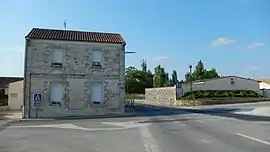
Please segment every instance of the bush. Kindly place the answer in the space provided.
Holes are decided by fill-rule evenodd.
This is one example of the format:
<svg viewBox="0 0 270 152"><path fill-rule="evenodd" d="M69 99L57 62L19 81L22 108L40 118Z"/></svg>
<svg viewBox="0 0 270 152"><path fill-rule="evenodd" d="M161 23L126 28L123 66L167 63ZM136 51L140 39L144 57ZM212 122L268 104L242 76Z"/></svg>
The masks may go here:
<svg viewBox="0 0 270 152"><path fill-rule="evenodd" d="M216 100L225 99L229 100L235 98L235 97L240 98L248 98L252 97L254 98L259 97L263 97L262 95L258 94L258 93L251 90L197 90L199 91L188 92L184 94L181 98L182 99L209 99ZM192 98L191 94L192 95L193 93L193 98Z"/></svg>

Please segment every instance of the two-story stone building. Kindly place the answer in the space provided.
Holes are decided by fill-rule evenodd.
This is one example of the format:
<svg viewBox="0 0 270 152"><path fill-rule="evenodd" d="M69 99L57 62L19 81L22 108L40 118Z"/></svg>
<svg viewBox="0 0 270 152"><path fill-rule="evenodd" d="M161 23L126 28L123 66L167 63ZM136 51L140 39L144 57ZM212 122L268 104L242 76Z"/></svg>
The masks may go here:
<svg viewBox="0 0 270 152"><path fill-rule="evenodd" d="M65 30L45 29L33 28L25 38L26 42L25 47L24 92L24 99L23 118L30 118L53 117L78 116L114 114L124 113L124 97L125 93L124 86L125 50L126 43L120 34L76 31Z"/></svg>

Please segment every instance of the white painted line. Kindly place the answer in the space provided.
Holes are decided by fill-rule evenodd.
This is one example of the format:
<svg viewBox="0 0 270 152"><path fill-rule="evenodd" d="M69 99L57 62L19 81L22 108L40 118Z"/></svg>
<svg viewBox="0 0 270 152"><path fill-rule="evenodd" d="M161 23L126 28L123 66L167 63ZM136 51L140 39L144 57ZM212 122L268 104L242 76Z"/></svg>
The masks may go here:
<svg viewBox="0 0 270 152"><path fill-rule="evenodd" d="M158 109L162 109L160 107L148 106L144 106L146 107L158 110Z"/></svg>
<svg viewBox="0 0 270 152"><path fill-rule="evenodd" d="M187 116L185 118L189 119L191 118Z"/></svg>
<svg viewBox="0 0 270 152"><path fill-rule="evenodd" d="M205 122L203 122L199 120L195 120L195 121L203 124Z"/></svg>
<svg viewBox="0 0 270 152"><path fill-rule="evenodd" d="M141 126L140 128L139 126L140 134L141 134L144 146L145 152L159 152L159 149L154 138L151 133L149 129L145 126Z"/></svg>
<svg viewBox="0 0 270 152"><path fill-rule="evenodd" d="M249 139L262 143L270 146L270 142L269 142L259 139L246 135L240 133L236 133L236 135Z"/></svg>

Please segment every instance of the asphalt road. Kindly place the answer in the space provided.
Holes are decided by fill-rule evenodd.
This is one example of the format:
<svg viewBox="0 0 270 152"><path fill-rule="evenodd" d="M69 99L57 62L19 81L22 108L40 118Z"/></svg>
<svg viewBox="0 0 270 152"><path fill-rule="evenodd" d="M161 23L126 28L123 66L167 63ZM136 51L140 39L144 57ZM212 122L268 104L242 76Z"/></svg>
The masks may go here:
<svg viewBox="0 0 270 152"><path fill-rule="evenodd" d="M256 151L265 152L270 152L270 121L251 121L230 117L226 117L205 113L192 113L184 111L166 108L152 107L138 107L137 112L141 114L136 117L114 118L91 119L69 120L32 121L20 122L11 122L5 125L0 131L0 152L13 152L17 151L24 152L72 152L76 151L81 152L229 152L252 152Z"/></svg>

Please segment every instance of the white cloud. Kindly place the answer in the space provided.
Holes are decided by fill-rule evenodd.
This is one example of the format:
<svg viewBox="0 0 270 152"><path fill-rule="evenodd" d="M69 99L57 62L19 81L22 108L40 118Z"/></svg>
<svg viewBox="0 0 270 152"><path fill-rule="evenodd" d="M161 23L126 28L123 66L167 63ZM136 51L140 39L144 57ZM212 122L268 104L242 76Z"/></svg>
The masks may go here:
<svg viewBox="0 0 270 152"><path fill-rule="evenodd" d="M225 38L221 38L223 37L219 38L218 38L212 42L212 46L216 47L220 46L229 45L236 42L236 40Z"/></svg>
<svg viewBox="0 0 270 152"><path fill-rule="evenodd" d="M250 66L252 67L248 67L247 70L248 71L255 71L261 69L261 67L259 66Z"/></svg>
<svg viewBox="0 0 270 152"><path fill-rule="evenodd" d="M253 43L248 45L247 48L250 49L257 49L261 48L265 46L265 44L260 42L256 42L258 43Z"/></svg>
<svg viewBox="0 0 270 152"><path fill-rule="evenodd" d="M156 62L157 61L161 61L168 60L168 57L166 56L157 56L159 57L155 57Z"/></svg>

